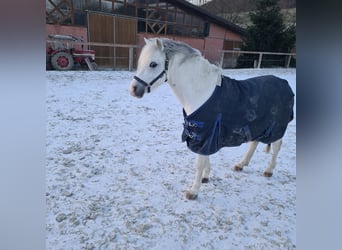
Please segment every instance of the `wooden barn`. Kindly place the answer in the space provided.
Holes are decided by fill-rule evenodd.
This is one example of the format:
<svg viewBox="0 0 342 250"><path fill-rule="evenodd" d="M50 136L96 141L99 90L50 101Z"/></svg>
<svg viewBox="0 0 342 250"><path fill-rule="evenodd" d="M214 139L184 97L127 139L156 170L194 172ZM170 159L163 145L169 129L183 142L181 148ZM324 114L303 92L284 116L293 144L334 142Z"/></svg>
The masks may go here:
<svg viewBox="0 0 342 250"><path fill-rule="evenodd" d="M96 63L103 68L128 68L129 52L129 47L134 47L134 61L144 43L143 37L166 37L177 40L183 41L200 50L207 59L213 63L219 63L221 55L221 50L234 49L240 48L245 33L243 29L217 16L211 14L205 10L186 1L182 0L169 1L165 0L46 0L46 38L49 34L70 35L82 38L89 48L96 50Z"/></svg>

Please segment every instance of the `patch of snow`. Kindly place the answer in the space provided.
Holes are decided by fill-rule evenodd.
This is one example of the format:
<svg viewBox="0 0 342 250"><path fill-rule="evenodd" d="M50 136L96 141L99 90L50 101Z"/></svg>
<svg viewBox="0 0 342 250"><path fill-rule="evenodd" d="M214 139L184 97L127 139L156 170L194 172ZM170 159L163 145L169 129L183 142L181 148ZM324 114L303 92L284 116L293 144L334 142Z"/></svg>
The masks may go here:
<svg viewBox="0 0 342 250"><path fill-rule="evenodd" d="M272 178L266 178L262 176L271 155L264 153L265 146L260 143L249 166L241 172L232 172L231 167L240 160L247 149L247 144L234 148L224 148L210 158L211 164L210 182L202 185L197 201L187 201L184 192L190 188L195 174L195 156L181 141L183 116L181 107L166 84L140 100L129 95L128 86L135 73L126 71L83 71L64 72L50 71L46 73L47 79L46 200L46 249L296 249L296 119L289 124ZM243 79L259 75L272 74L288 80L295 93L296 89L296 69L242 69L238 70L224 70L224 74L232 78Z"/></svg>

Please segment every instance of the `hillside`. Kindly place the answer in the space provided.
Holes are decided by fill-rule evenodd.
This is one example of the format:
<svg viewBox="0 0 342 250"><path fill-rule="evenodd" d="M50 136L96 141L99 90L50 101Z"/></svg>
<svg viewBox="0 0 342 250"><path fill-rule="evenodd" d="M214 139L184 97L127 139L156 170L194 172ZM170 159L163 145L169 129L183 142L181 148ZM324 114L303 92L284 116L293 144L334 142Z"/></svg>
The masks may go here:
<svg viewBox="0 0 342 250"><path fill-rule="evenodd" d="M230 13L218 14L218 15L238 25L243 28L246 28L252 24L249 15L252 12L250 11L246 12L234 13ZM296 24L296 8L291 8L289 9L281 9L281 14L283 15L284 19L284 23L287 25Z"/></svg>
<svg viewBox="0 0 342 250"><path fill-rule="evenodd" d="M256 0L213 0L201 6L201 7L214 14L222 17L233 23L234 23L244 28L248 27L251 23L249 16L249 12L256 10ZM278 4L281 9L281 12L284 17L286 24L296 24L296 0L279 0Z"/></svg>

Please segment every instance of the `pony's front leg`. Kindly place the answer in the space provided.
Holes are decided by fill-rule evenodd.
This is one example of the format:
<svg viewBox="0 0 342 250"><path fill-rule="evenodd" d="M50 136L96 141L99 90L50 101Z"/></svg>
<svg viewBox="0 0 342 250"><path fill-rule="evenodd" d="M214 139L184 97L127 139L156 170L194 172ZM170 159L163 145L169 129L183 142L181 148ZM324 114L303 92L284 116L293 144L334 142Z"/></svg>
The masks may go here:
<svg viewBox="0 0 342 250"><path fill-rule="evenodd" d="M198 192L202 182L204 183L208 182L209 175L210 169L209 156L198 155L198 157L196 163L196 173L194 182L190 190L186 192L186 198L192 200L196 199L198 195Z"/></svg>
<svg viewBox="0 0 342 250"><path fill-rule="evenodd" d="M256 141L251 141L249 144L249 148L247 152L241 161L233 167L233 170L236 171L242 171L244 166L247 166L249 163L255 151L258 144L258 142Z"/></svg>

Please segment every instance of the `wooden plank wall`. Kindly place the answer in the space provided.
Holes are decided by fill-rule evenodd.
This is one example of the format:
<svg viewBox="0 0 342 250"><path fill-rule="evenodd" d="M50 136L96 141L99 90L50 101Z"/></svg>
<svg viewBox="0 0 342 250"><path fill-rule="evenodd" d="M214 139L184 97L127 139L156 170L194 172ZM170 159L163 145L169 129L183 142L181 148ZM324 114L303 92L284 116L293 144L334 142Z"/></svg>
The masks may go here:
<svg viewBox="0 0 342 250"><path fill-rule="evenodd" d="M104 15L94 14L92 12L89 16L88 33L89 31L89 41L92 42L110 43L114 43L114 32L113 17ZM95 50L96 56L96 61L99 66L103 66L108 67L113 65L114 63L113 57L114 53L114 48L110 47L91 46L91 49Z"/></svg>
<svg viewBox="0 0 342 250"><path fill-rule="evenodd" d="M120 17L115 17L115 31L114 35L116 44L125 44L136 45L137 39L136 41L137 27L137 21L134 19L124 18ZM116 52L116 63L115 61L116 67L120 68L124 67L124 68L128 66L129 64L129 57L128 59L129 52L129 48L115 48Z"/></svg>
<svg viewBox="0 0 342 250"><path fill-rule="evenodd" d="M104 15L93 13L89 13L89 25L88 23L89 41L92 42L96 42L114 44L136 45L137 23L136 19L125 18L108 15ZM97 64L101 67L120 68L128 68L129 64L129 48L117 48L105 46L91 46L91 49L94 49L96 53L96 60Z"/></svg>

